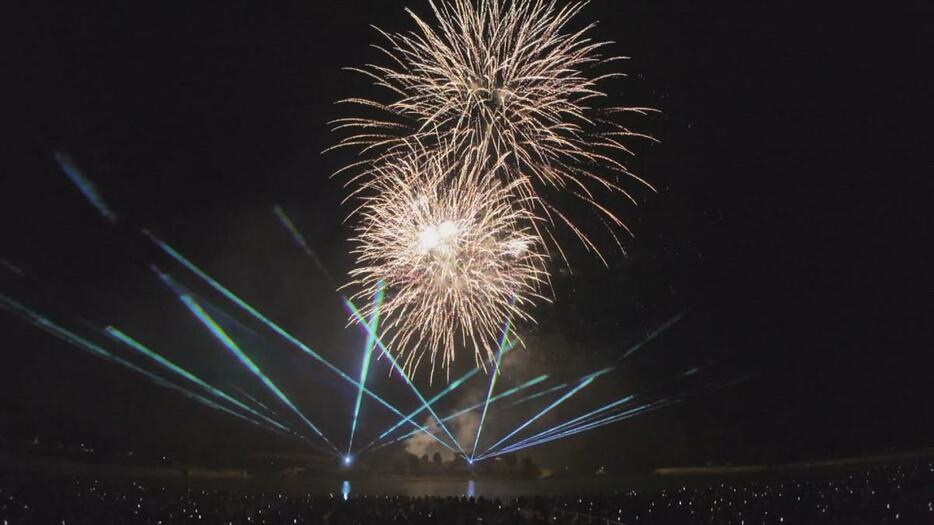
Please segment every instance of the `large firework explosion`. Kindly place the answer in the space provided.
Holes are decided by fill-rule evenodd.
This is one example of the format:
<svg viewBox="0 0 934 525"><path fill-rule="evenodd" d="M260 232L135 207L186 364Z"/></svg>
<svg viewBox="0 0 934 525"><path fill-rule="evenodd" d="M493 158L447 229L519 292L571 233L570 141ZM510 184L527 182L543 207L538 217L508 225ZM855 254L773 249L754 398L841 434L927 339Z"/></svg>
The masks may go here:
<svg viewBox="0 0 934 525"><path fill-rule="evenodd" d="M335 129L350 133L334 147L355 147L362 158L340 171L350 171L351 195L364 199L352 215L359 215L356 239L357 268L351 273L358 297L368 296L382 280L390 295L381 309L387 321L386 347L403 357L406 371L415 371L425 355L448 371L458 343L474 350L477 363L492 355L500 324L509 311L526 319L528 299L541 293L549 281L544 265L551 247L568 263L555 232L567 229L606 265L601 243L577 225L569 201L580 203L604 225L621 251L618 231L630 231L604 200L615 194L637 203L623 186L628 179L652 187L628 170L618 157L630 153L625 140L651 137L631 130L620 121L622 115L652 111L646 108L609 106L602 85L620 73L611 70L620 58L602 54L607 43L590 38L594 24L572 30L572 20L587 2L573 2L561 7L549 0L451 0L429 4L437 21L434 28L409 10L418 30L402 34L379 31L387 43L378 47L388 58L388 64L355 68L391 94L386 102L364 98L345 99L368 115L335 120Z"/></svg>
<svg viewBox="0 0 934 525"><path fill-rule="evenodd" d="M530 320L527 310L548 280L544 267L547 256L530 225L536 220L525 207L516 205L515 190L496 176L496 164L491 168L475 157L457 158L451 154L425 155L415 152L384 165L368 186L355 213L358 217L355 237L357 266L351 273L358 297L367 298L380 286L385 286L386 297L380 309L382 339L401 359L406 374L412 374L427 354L433 371L438 364L449 373L457 344L474 350L477 367L493 357L508 318Z"/></svg>
<svg viewBox="0 0 934 525"><path fill-rule="evenodd" d="M603 201L608 195L617 194L636 202L622 185L627 178L651 187L619 161L620 154L630 154L624 140L636 137L651 139L646 135L632 131L619 120L623 114L651 112L649 108L608 106L602 85L620 72L600 72L622 58L602 55L606 43L589 38L593 23L575 31L567 27L587 2L574 2L559 8L553 0L452 0L430 5L438 23L433 27L409 11L419 30L402 34L379 31L387 43L377 47L389 57L388 65L369 65L355 70L364 73L392 94L387 102L356 97L342 101L377 110L374 116L337 119L335 128L351 131L338 145L360 147L367 159L349 169L363 167L358 176L365 179L374 175L369 166L418 143L431 156L431 145L448 144L487 158L491 164L502 160L498 176L511 182L519 201L544 220L532 224L539 236L563 253L552 232L553 226L567 227L588 249L606 262L596 241L576 225L567 209L560 209L548 195L552 190L573 196L598 215L619 245L616 232L629 229Z"/></svg>

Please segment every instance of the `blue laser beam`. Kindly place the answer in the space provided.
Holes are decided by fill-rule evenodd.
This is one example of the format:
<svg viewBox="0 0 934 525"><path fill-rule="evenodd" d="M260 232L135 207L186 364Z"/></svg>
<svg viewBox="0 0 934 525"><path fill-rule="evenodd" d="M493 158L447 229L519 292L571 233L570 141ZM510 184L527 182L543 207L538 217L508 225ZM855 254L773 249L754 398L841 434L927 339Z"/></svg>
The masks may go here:
<svg viewBox="0 0 934 525"><path fill-rule="evenodd" d="M155 352L118 329L108 325L104 330L108 336L147 357L166 369L176 374L215 396L226 401L251 414L265 421L271 425L285 432L292 432L287 427L248 406L219 389L210 385L198 377Z"/></svg>
<svg viewBox="0 0 934 525"><path fill-rule="evenodd" d="M6 269L20 277L24 276L24 272L20 268L15 265L4 259L0 259L0 266Z"/></svg>
<svg viewBox="0 0 934 525"><path fill-rule="evenodd" d="M296 338L237 296L195 265L176 250L145 229L144 234L165 253L198 277L216 291L232 302L275 333L343 379L353 385L359 387L360 383ZM404 417L401 411L378 395L367 389L364 384L364 392L397 416ZM437 442L446 448L453 451L452 447L435 436L424 427L416 422L410 421L412 425L432 436Z"/></svg>
<svg viewBox="0 0 934 525"><path fill-rule="evenodd" d="M543 374L518 386L511 388L496 395L490 399L490 404L494 404L498 400L511 396L525 389L533 386L547 380L548 374ZM446 422L478 409L484 406L485 402L482 401L462 409L443 418L442 420ZM376 447L378 449L395 443L417 434L420 430L415 430Z"/></svg>
<svg viewBox="0 0 934 525"><path fill-rule="evenodd" d="M486 450L483 454L485 456L508 439L526 428L540 418L589 385L598 377L612 371L613 367L608 367L584 377L576 386L543 409L531 418L527 420Z"/></svg>
<svg viewBox="0 0 934 525"><path fill-rule="evenodd" d="M337 284L329 272L294 224L279 205L273 207L274 213L282 225L286 228L296 245L311 259L318 269L325 277L334 289L338 288Z"/></svg>
<svg viewBox="0 0 934 525"><path fill-rule="evenodd" d="M524 397L514 401L507 405L506 408L512 407L538 398L560 390L567 389L567 383L563 383L544 390Z"/></svg>
<svg viewBox="0 0 934 525"><path fill-rule="evenodd" d="M0 294L0 306L9 311L23 318L28 322L48 333L60 339L97 357L122 366L142 375L158 386L173 390L187 397L208 407L228 414L267 430L277 433L282 434L280 430L263 424L255 420L212 401L205 397L181 387L138 366L133 363L113 354L105 349L57 324L46 317L36 312L8 297Z"/></svg>
<svg viewBox="0 0 934 525"><path fill-rule="evenodd" d="M576 424L580 423L632 401L635 396L629 395L584 414L554 426L548 429L516 443L517 445L532 441L563 430Z"/></svg>
<svg viewBox="0 0 934 525"><path fill-rule="evenodd" d="M424 404L405 416L388 429L381 433L378 437L361 449L362 452L377 444L380 440L384 439L399 427L409 421L428 408L428 405L432 405L451 392L455 390L468 380L479 372L479 368L474 368L459 378L452 382L444 389L430 399ZM409 434L410 435L418 432L418 429Z"/></svg>
<svg viewBox="0 0 934 525"><path fill-rule="evenodd" d="M483 426L487 413L490 399L494 390L497 377L499 373L499 369L503 353L504 345L507 339L510 329L511 313L507 318L502 329L499 345L494 367L490 377L488 389L485 401L470 457L469 463L472 463L477 450ZM515 296L513 295L510 301L510 306L514 305Z"/></svg>
<svg viewBox="0 0 934 525"><path fill-rule="evenodd" d="M624 359L628 357L665 332L677 323L684 317L685 313L679 313L658 327L637 343L628 349L617 361Z"/></svg>
<svg viewBox="0 0 934 525"><path fill-rule="evenodd" d="M361 365L360 382L356 398L350 436L347 449L347 458L352 457L351 451L359 414L363 397L363 388L366 382L372 354L375 344L375 335L378 331L380 310L384 297L383 281L380 281L373 302L373 311L370 322Z"/></svg>
<svg viewBox="0 0 934 525"><path fill-rule="evenodd" d="M486 455L481 459L486 459L507 453L511 453L575 435L584 432L591 430L629 418L639 414L665 407L680 402L680 399L670 400L664 399L659 401L639 406L621 413L607 416L587 424L572 428L549 437L525 444L521 446L506 448L491 454Z"/></svg>
<svg viewBox="0 0 934 525"><path fill-rule="evenodd" d="M71 157L66 153L59 151L55 151L54 157L59 166L72 183L77 187L82 194L97 210L102 216L112 223L117 222L117 216L108 206L98 191L94 183L89 180L81 171Z"/></svg>
<svg viewBox="0 0 934 525"><path fill-rule="evenodd" d="M265 404L260 401L254 396L249 393L240 387L236 385L231 385L233 388L248 400L258 407L273 415L278 415L277 413Z"/></svg>
<svg viewBox="0 0 934 525"><path fill-rule="evenodd" d="M214 320L190 295L184 294L179 297L185 305L224 347L228 350L286 406L316 434L330 446L339 457L340 453L337 448L323 433L318 427L308 419L278 387L275 383L264 374L261 370L239 347L236 343Z"/></svg>
<svg viewBox="0 0 934 525"><path fill-rule="evenodd" d="M446 434L463 454L466 454L458 441L443 424L419 390L408 378L403 372L377 335L375 330L371 330L366 322L362 317L354 304L345 295L341 294L342 299L348 308L368 333L368 337L372 336L376 341L383 355L387 357L392 366L400 375L410 387L419 399L427 408L435 420ZM305 254L309 256L324 275L333 283L329 273L316 255L310 248L304 238L280 206L275 206L273 210L278 219L289 232L297 246L301 248Z"/></svg>
<svg viewBox="0 0 934 525"><path fill-rule="evenodd" d="M431 406L448 394L453 391L479 372L480 368L473 368L468 372L449 384L445 389L428 401ZM400 420L390 428L382 433L379 437L365 447L366 449L375 444L381 439L383 439L408 420L410 420L427 408L427 405L422 405L404 418ZM510 341L508 345L504 348L503 353L507 353L515 347L515 341ZM446 421L450 418L445 418L441 421ZM418 432L414 431L408 435Z"/></svg>
<svg viewBox="0 0 934 525"><path fill-rule="evenodd" d="M371 330L357 308L349 299L345 298L344 301L345 305L358 323L365 327L369 333L371 333L382 353L411 389L433 417L435 421L460 451L462 455L466 455L466 453L460 444L447 427L441 420L417 387L412 382L403 371L376 333Z"/></svg>

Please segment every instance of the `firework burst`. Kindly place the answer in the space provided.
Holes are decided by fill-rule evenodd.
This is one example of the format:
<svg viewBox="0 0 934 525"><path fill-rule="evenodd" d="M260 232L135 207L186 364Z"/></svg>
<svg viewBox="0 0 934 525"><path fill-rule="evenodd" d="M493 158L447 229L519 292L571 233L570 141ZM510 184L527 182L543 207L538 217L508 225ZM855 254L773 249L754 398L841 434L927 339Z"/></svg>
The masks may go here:
<svg viewBox="0 0 934 525"><path fill-rule="evenodd" d="M606 42L596 42L589 37L593 24L577 30L568 29L571 21L582 9L586 2L574 2L559 8L553 0L452 0L430 4L437 22L434 28L409 10L418 30L396 35L380 31L386 43L378 47L389 59L388 65L370 65L358 69L392 94L389 102L354 97L343 101L374 110L376 116L343 118L335 121L335 128L351 133L338 146L354 146L377 163L417 144L430 156L432 145L445 144L501 164L497 174L506 181L522 205L544 220L531 223L538 236L561 250L551 231L556 224L568 227L587 248L603 260L598 244L571 220L569 210L557 208L548 192L557 191L573 195L599 216L616 240L616 231L629 229L602 201L609 194L618 194L637 202L621 184L627 177L652 188L617 159L622 154L629 154L626 139L651 137L633 131L620 122L621 115L652 111L647 108L606 106L602 85L619 72L599 72L621 59L602 55ZM370 159L348 168L364 167L357 176L365 179L373 176Z"/></svg>
<svg viewBox="0 0 934 525"><path fill-rule="evenodd" d="M544 267L547 257L531 225L536 219L522 206L516 206L515 188L501 181L486 164L471 156L459 159L445 153L428 156L416 152L384 165L366 188L355 214L358 218L354 239L357 267L351 273L353 287L360 290L355 297L366 298L383 282L387 295L379 311L383 321L380 338L399 359L410 376L427 355L433 372L439 364L448 374L458 346L473 350L478 367L493 357L506 318L531 320L527 311L548 283Z"/></svg>

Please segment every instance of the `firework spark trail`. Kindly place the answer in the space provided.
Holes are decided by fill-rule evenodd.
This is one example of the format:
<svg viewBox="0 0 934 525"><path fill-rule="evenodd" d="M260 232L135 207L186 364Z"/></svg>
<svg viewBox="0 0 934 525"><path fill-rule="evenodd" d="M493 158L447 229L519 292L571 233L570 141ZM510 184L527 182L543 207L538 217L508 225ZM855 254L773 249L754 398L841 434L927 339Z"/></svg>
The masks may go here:
<svg viewBox="0 0 934 525"><path fill-rule="evenodd" d="M117 216L108 206L101 196L93 182L86 178L70 156L66 153L58 151L54 153L54 157L59 166L69 179L79 190L82 194L98 211L102 216L112 223L117 222Z"/></svg>
<svg viewBox="0 0 934 525"><path fill-rule="evenodd" d="M592 383L596 378L613 370L612 366L586 376L578 385L577 385L538 413L520 425L515 429L485 450L482 456L486 456L505 441L529 426L537 420Z"/></svg>
<svg viewBox="0 0 934 525"><path fill-rule="evenodd" d="M415 143L431 148L453 146L462 151L475 151L491 159L509 156L502 175L521 182L516 191L534 211L570 228L586 248L606 262L597 246L567 216L544 197L542 189L556 189L577 198L603 219L616 239L614 229L628 230L619 218L597 200L595 192L619 194L636 204L635 199L615 181L620 173L654 190L648 183L631 172L616 156L633 154L624 142L633 138L653 140L650 136L635 132L620 122L619 116L652 112L650 108L601 106L597 103L607 98L601 85L622 73L596 73L600 69L624 58L603 56L607 42L595 42L589 35L594 23L574 32L567 27L586 2L574 2L562 7L546 1L452 0L431 6L436 22L435 28L407 9L418 30L402 34L379 31L387 45L377 47L388 59L390 66L371 64L350 70L361 73L389 92L390 102L351 97L340 101L383 114L376 118L348 117L332 121L334 131L349 132L334 148L351 147L374 159L357 163L345 169L363 168L353 180L374 176L369 169Z"/></svg>
<svg viewBox="0 0 934 525"><path fill-rule="evenodd" d="M379 325L380 308L384 299L384 287L380 282L373 300L373 305L371 317L361 365L360 379L355 404L350 436L345 461L352 457L351 451L359 414L363 397L363 388L366 383L372 355L375 344L375 335L378 331Z"/></svg>
<svg viewBox="0 0 934 525"><path fill-rule="evenodd" d="M395 292L386 305L388 347L402 357L405 371L415 370L427 352L433 373L440 348L440 366L448 372L455 355L455 338L474 351L477 364L494 355L495 329L510 291L520 295L517 320L530 320L526 313L540 286L549 280L541 262L548 257L547 246L554 246L568 264L554 233L558 228L568 228L587 250L607 264L600 245L572 220L570 211L555 205L567 196L579 201L603 223L619 249L624 250L616 232L632 233L602 200L612 194L637 202L619 180L628 178L654 191L651 185L631 172L617 157L632 154L626 143L632 138L655 139L627 128L620 117L654 111L648 108L605 105L604 83L621 73L599 71L624 57L603 56L607 43L591 39L592 24L575 31L569 26L587 2L573 2L563 7L545 0L450 0L430 5L436 23L432 25L407 9L417 29L406 33L379 32L387 44L378 47L390 65L369 64L352 70L363 74L388 93L388 102L355 97L339 101L380 115L374 118L352 116L332 121L333 130L346 134L333 148L356 148L362 159L337 171L350 173L350 197L363 200L349 215L360 217L355 236L357 263L350 282L368 296L379 279ZM525 269L502 262L502 241L534 256ZM501 204L508 213L486 214L488 203ZM478 227L462 224L467 217L485 218ZM445 165L445 158L466 159L464 166ZM528 238L510 242L509 231L520 231Z"/></svg>
<svg viewBox="0 0 934 525"><path fill-rule="evenodd" d="M548 300L538 292L547 286L546 255L529 224L536 219L515 203L514 193L472 155L456 156L447 153L425 161L407 156L379 169L383 174L373 181L355 214L361 217L353 238L357 267L351 271L351 286L361 289L353 298L369 295L381 280L392 294L383 305L387 348L400 357L406 375L412 376L426 355L431 365L431 379L438 364L449 375L458 341L473 352L476 365L485 367L485 361L494 362L502 319L508 316L523 320L532 320L525 310L537 300Z"/></svg>
<svg viewBox="0 0 934 525"><path fill-rule="evenodd" d="M490 400L493 393L501 362L504 352L504 346L507 340L510 329L510 322L511 318L507 317L506 321L503 327L499 345L499 349L493 370L490 376L489 384L487 393L479 424L478 425L474 443L471 452L469 463L473 463L473 461L481 435L482 430L489 406Z"/></svg>
<svg viewBox="0 0 934 525"><path fill-rule="evenodd" d="M543 374L518 386L514 387L494 396L490 400L490 404L494 404L498 400L511 396L521 391L531 387L548 379L548 374ZM478 409L484 406L486 402L480 402L462 409L443 418L442 421L446 422ZM379 449L406 439L420 432L420 430L413 430L406 434L394 439L378 445L375 449Z"/></svg>
<svg viewBox="0 0 934 525"><path fill-rule="evenodd" d="M355 386L359 387L360 383L351 377L290 334L227 289L184 257L176 250L156 237L150 232L144 230L144 234L148 236L160 249L205 282L215 290L290 343L325 366L343 379ZM398 409L364 386L364 392L396 415L402 417L404 416ZM450 445L439 439L416 422L410 421L412 425L434 437L438 442L447 448L451 449Z"/></svg>
<svg viewBox="0 0 934 525"><path fill-rule="evenodd" d="M248 406L219 389L208 384L198 377L140 343L113 326L108 326L103 330L108 336L143 355L165 368L217 397L226 401L286 432L293 432L288 428L272 419Z"/></svg>
<svg viewBox="0 0 934 525"><path fill-rule="evenodd" d="M403 370L385 346L377 334L370 330L359 310L355 306L349 299L345 299L345 305L352 316L360 324L368 329L367 331L372 335L381 351L382 355L386 357L390 364L398 373L430 413L438 425L445 433L459 450L462 455L467 455L458 441L440 419L430 404L424 397L420 391L404 372ZM428 434L434 436L433 432Z"/></svg>
<svg viewBox="0 0 934 525"><path fill-rule="evenodd" d="M0 306L46 332L76 347L84 350L97 357L120 365L142 375L155 384L175 391L210 408L229 414L259 427L278 434L284 434L278 428L269 426L214 402L203 396L185 389L109 352L103 348L57 324L46 317L22 305L8 297L0 294Z"/></svg>

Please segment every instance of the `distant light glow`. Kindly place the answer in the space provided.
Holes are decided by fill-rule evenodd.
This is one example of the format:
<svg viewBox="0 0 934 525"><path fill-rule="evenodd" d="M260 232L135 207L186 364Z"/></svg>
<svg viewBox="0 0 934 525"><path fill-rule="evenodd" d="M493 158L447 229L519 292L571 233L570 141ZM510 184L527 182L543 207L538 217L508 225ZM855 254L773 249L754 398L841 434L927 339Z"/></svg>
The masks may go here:
<svg viewBox="0 0 934 525"><path fill-rule="evenodd" d="M102 216L112 223L117 222L117 216L108 206L101 196L93 182L87 179L70 156L66 153L58 151L54 153L54 157L62 170L73 184L77 187L82 194L97 210Z"/></svg>

